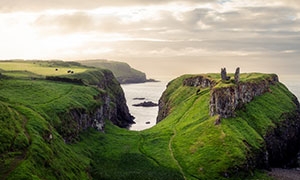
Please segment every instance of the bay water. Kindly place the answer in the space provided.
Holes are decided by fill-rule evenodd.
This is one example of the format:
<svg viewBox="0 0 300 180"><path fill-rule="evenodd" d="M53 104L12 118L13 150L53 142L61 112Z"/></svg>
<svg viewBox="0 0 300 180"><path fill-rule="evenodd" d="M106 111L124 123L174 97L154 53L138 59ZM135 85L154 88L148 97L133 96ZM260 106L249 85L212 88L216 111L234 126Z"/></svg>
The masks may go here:
<svg viewBox="0 0 300 180"><path fill-rule="evenodd" d="M158 106L152 107L133 106L133 104L137 104L146 101L151 101L155 103L158 103L159 99L166 88L167 81L161 81L159 82L150 82L135 84L128 84L122 85L122 87L124 91L127 103L130 113L135 117L134 122L135 120L136 124L133 124L130 130L143 130L151 127L155 125L156 123L156 119L158 112Z"/></svg>

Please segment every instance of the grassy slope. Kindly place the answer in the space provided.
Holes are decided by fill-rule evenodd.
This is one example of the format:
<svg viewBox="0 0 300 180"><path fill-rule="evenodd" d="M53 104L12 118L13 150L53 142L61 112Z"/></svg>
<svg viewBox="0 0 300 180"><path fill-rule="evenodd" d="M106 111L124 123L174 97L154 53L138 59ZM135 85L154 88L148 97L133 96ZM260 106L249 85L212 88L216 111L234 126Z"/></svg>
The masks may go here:
<svg viewBox="0 0 300 180"><path fill-rule="evenodd" d="M19 72L11 71L2 71L3 74L12 76L0 80L0 109L1 113L0 118L0 141L1 145L0 152L1 159L0 168L0 179L6 178L13 179L88 179L88 161L84 161L85 157L74 152L69 145L65 144L55 127L60 127L61 121L59 114L64 113L73 108L80 108L88 111L101 102L96 101L93 97L100 93L98 89L90 86L83 86L67 83L47 81L42 79L32 80L28 80L31 75L40 76L49 75L49 71L55 71L52 66L46 66L47 62L40 62L44 65L39 72L34 72L40 74L27 73L35 69L36 63L30 62L0 62L0 68L7 69L7 63L15 63L26 68L26 72L21 68ZM56 65L60 69L67 68L87 70L86 68L75 66L68 64ZM30 76L13 76L18 73L23 72L30 74ZM49 139L51 133L52 139Z"/></svg>
<svg viewBox="0 0 300 180"><path fill-rule="evenodd" d="M249 151L256 151L262 147L263 141L262 136L267 131L267 127L273 126L283 112L289 112L295 109L291 101L292 95L281 83L272 87L272 93L268 93L256 98L242 110L237 112L237 118L223 119L221 124L217 126L213 125L216 117L210 117L208 112L209 94L209 89L202 90L200 95L196 95L197 88L181 86L183 79L191 76L187 75L173 81L164 94L170 101L172 107L170 115L156 126L150 129L140 132L133 132L118 128L107 121L105 134L90 130L83 133L77 143L69 145L65 144L55 128L61 121L56 114L74 106L88 109L98 103L92 97L100 91L90 86L81 86L68 83L51 82L42 80L6 79L0 80L0 140L1 146L0 151L0 177L11 179L87 179L91 176L96 179L222 179L222 175L227 172L229 167L242 166ZM253 176L248 179L267 178L264 174L255 171ZM258 74L244 77L244 81L251 76L262 77ZM211 78L220 78L216 74L211 74ZM53 140L48 140L49 134L53 134ZM245 178L238 174L235 179ZM18 72L8 72L12 75ZM85 73L83 75L90 76Z"/></svg>
<svg viewBox="0 0 300 180"><path fill-rule="evenodd" d="M49 81L44 80L43 77L53 70L53 66L47 67L47 62L40 62L45 65L43 71L32 73L31 68L35 69L35 63L31 62L9 62L19 64L20 63L26 67L26 72L23 68L16 71L9 69L4 69L8 66L0 64L0 68L4 68L1 73L9 77L0 78L0 123L0 158L0 179L90 179L92 176L97 179L181 179L180 173L176 169L161 165L154 160L144 154L143 143L144 137L137 132L133 132L116 127L107 121L106 134L100 133L92 129L82 134L82 141L72 145L65 144L58 131L62 129L61 120L58 114L65 112L72 108L77 108L89 110L101 102L96 101L93 97L102 92L93 86L85 86L69 83ZM99 80L91 69L86 68L84 73L77 73L70 75L63 74L62 77L77 78L83 78L85 83L94 84ZM32 81L31 77L40 77ZM118 88L112 87L115 92ZM49 139L51 133L53 139ZM18 76L21 72L22 76Z"/></svg>
<svg viewBox="0 0 300 180"><path fill-rule="evenodd" d="M112 61L102 60L86 60L84 61L80 61L80 63L81 63L88 66L96 67L100 68L107 69L111 70L119 81L121 83L125 82L131 79L137 79L142 82L142 81L146 81L146 77L145 73L142 72L130 67L129 65L123 62Z"/></svg>
<svg viewBox="0 0 300 180"><path fill-rule="evenodd" d="M267 93L254 99L251 103L247 104L243 110L239 111L236 118L223 119L221 125L215 126L214 124L216 117L209 117L209 98L210 94L208 89L202 91L200 95L196 95L197 88L193 87L186 87L182 86L182 79L185 77L181 77L171 83L165 94L171 102L173 108L169 116L156 126L146 131L150 132L161 131L161 127L170 131L173 130L176 134L172 145L175 156L188 179L195 177L203 179L213 178L214 179L221 178L220 175L228 172L230 167L238 167L242 166L246 159L246 155L251 151L256 151L263 146L263 136L266 132L268 128L274 126L274 122L279 121L282 113L295 111L296 107L292 102L292 95L283 84L277 84L271 88L272 93ZM253 81L258 78L251 78Z"/></svg>
<svg viewBox="0 0 300 180"><path fill-rule="evenodd" d="M76 73L80 73L84 72L88 69L82 66L81 66L77 63L73 62L65 63L61 61L24 61L21 60L17 61L1 61L0 65L0 69L4 70L6 72L2 72L2 74L17 77L27 77L31 75L31 76L35 74L37 76L49 76L66 75L68 74L68 70L71 70Z"/></svg>

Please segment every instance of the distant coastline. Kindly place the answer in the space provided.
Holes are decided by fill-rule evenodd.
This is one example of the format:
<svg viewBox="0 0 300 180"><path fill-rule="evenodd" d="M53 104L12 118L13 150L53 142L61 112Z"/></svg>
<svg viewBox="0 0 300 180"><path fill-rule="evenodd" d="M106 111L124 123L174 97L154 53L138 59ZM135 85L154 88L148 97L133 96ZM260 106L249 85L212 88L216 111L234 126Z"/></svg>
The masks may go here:
<svg viewBox="0 0 300 180"><path fill-rule="evenodd" d="M84 60L76 61L84 65L94 67L105 69L112 71L114 75L121 85L122 84L133 84L137 83L154 82L160 82L154 79L147 79L146 75L145 73L140 71L133 68L128 64L124 62L113 61L101 59L95 59L93 60Z"/></svg>

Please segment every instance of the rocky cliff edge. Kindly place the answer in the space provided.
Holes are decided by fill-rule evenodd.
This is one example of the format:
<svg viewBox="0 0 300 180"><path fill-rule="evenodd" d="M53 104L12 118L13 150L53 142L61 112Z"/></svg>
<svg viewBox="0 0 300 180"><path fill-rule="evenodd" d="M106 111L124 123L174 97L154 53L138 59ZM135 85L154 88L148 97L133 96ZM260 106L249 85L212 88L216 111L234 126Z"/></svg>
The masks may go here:
<svg viewBox="0 0 300 180"><path fill-rule="evenodd" d="M275 74L244 74L243 77L250 77L246 80L242 80L236 83L235 81L229 79L225 81L220 79L218 75L212 74L214 75L201 75L191 76L193 75L182 76L182 84L174 85L175 80L169 83L167 89L177 88L180 86L192 87L198 89L194 94L199 94L205 89L210 91L209 112L211 116L216 116L217 119L215 125L220 124L221 123L221 119L226 118L236 117L237 110L241 110L246 104L251 102L257 97L267 93L272 93L271 87L279 83L278 76ZM299 156L298 158L300 147L300 109L298 99L293 95L292 102L296 108L296 111L283 113L279 118L281 120L274 120L272 127L264 127L268 129L265 134L261 134L265 143L260 152L256 152L245 164L244 170L255 167L265 168L267 169L271 167L292 167L299 166ZM161 121L171 113L174 105L171 98L171 91L165 91L159 101L159 111L157 119L157 123Z"/></svg>

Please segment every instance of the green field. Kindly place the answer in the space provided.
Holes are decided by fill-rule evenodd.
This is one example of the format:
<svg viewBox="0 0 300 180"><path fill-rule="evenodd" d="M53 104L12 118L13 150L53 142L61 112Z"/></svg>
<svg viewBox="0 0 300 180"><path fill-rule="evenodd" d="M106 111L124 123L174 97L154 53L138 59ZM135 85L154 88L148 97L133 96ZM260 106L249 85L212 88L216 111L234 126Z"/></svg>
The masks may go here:
<svg viewBox="0 0 300 180"><path fill-rule="evenodd" d="M2 61L0 64L0 69L4 70L3 74L5 75L9 75L17 77L20 76L28 76L28 74L34 74L38 76L51 76L66 75L71 74L67 72L69 71L73 71L73 73L80 73L84 72L88 69L82 66L81 66L77 63L70 63L64 64L63 62L59 61L25 61L21 60L17 61Z"/></svg>
<svg viewBox="0 0 300 180"><path fill-rule="evenodd" d="M0 62L1 73L0 90L0 179L125 179L171 179L228 179L227 175L232 179L270 179L263 170L251 169L247 171L237 171L244 168L245 162L260 152L264 145L263 135L283 119L282 114L295 112L296 106L292 101L293 96L283 84L279 83L271 86L271 91L261 96L257 97L238 112L236 118L222 119L221 125L214 125L216 117L209 116L209 107L210 89L202 89L200 94L196 94L197 87L182 86L184 78L192 77L192 75L186 75L173 80L164 93L165 98L171 106L170 113L165 119L152 128L139 132L122 129L114 125L106 118L105 133L90 128L84 131L70 143L65 143L63 137L74 134L76 130L72 121L67 115L70 109L78 109L89 111L104 103L94 98L105 91L94 86L95 82L104 80L100 78L103 71L70 63L50 64L53 62L22 62ZM74 70L75 74L60 74L64 77L82 79L85 84L77 84L65 82L47 81L43 76L54 75L50 73L54 68ZM243 82L256 81L269 75L256 73L240 75ZM220 87L227 86L228 82L221 82L218 75L214 74L206 75L218 82ZM113 97L115 91L119 91L117 84L112 86L108 93ZM41 78L35 79L23 77L32 77L33 75ZM12 67L14 63L18 65L16 69ZM18 73L27 71L20 77ZM38 67L45 70L41 71Z"/></svg>

